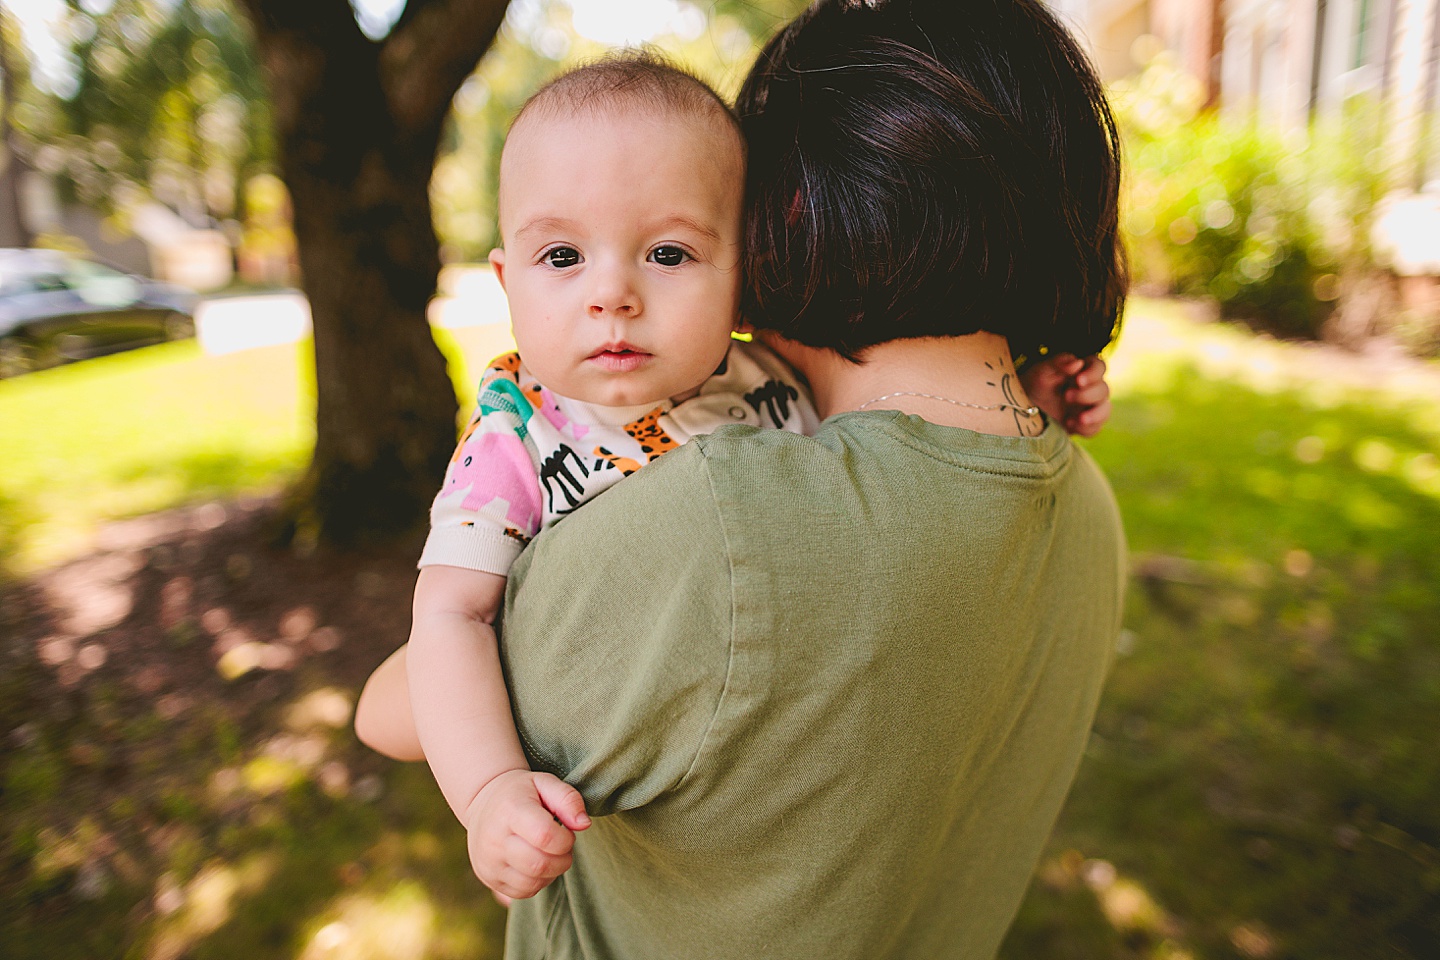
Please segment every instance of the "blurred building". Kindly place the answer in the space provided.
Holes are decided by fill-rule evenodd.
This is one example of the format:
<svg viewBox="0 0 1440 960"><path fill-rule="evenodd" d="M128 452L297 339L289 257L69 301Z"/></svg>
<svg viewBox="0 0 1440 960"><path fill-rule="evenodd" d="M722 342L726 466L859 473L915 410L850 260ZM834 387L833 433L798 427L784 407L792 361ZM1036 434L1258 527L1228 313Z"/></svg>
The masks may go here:
<svg viewBox="0 0 1440 960"><path fill-rule="evenodd" d="M1223 7L1229 6L1218 0L1051 0L1050 4L1085 42L1102 78L1109 83L1138 71L1158 49L1170 50L1187 70L1205 84L1207 106L1219 101L1224 33Z"/></svg>
<svg viewBox="0 0 1440 960"><path fill-rule="evenodd" d="M58 245L85 252L128 272L160 278L202 291L218 290L233 279L233 257L231 244L219 230L192 226L167 207L150 201L128 210L129 230L118 230L113 219L80 204L60 202L52 180L28 164L23 156L0 146L0 246Z"/></svg>
<svg viewBox="0 0 1440 960"><path fill-rule="evenodd" d="M1378 105L1387 136L1387 155L1401 160L1398 187L1421 188L1440 179L1440 40L1440 0L1053 0L1055 7L1086 41L1105 80L1113 80L1137 71L1158 47L1171 51L1184 68L1204 83L1208 104L1235 111L1254 111L1278 124L1303 130L1312 118L1338 112L1359 97Z"/></svg>
<svg viewBox="0 0 1440 960"><path fill-rule="evenodd" d="M1253 108L1287 126L1302 127L1315 115L1337 114L1355 97L1380 105L1390 157L1410 158L1399 185L1418 189L1440 176L1440 161L1430 140L1435 131L1437 68L1440 64L1440 3L1435 0L1232 0L1226 4L1221 100L1229 107Z"/></svg>
<svg viewBox="0 0 1440 960"><path fill-rule="evenodd" d="M1382 207L1376 226L1376 247L1398 274L1440 276L1440 256L1435 238L1440 237L1440 0L1052 0L1051 4L1085 41L1105 81L1114 81L1137 71L1159 50L1168 50L1180 65L1204 84L1207 106L1249 115L1303 133L1314 119L1340 116L1353 106L1369 112L1383 131L1385 161L1393 165L1394 193Z"/></svg>

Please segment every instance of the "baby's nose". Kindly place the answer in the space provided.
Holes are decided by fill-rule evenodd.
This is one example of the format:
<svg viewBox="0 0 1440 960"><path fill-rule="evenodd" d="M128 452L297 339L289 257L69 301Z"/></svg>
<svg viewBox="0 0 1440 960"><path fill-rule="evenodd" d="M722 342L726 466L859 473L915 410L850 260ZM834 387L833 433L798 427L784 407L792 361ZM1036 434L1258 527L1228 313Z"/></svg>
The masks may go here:
<svg viewBox="0 0 1440 960"><path fill-rule="evenodd" d="M629 271L620 266L595 271L595 283L589 299L588 311L592 317L611 315L626 317L638 315L643 307L638 290Z"/></svg>

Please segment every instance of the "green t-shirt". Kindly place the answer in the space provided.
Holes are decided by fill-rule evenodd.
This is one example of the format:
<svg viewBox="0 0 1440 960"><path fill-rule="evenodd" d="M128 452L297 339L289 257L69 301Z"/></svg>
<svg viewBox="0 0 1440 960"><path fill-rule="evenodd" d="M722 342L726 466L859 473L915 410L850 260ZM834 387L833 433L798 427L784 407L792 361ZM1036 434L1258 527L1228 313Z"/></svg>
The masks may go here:
<svg viewBox="0 0 1440 960"><path fill-rule="evenodd" d="M538 896L513 905L507 932L508 958L876 960L992 957L1012 918L1080 760L1120 622L1125 549L1113 496L1095 465L1052 423L1039 438L996 438L883 411L837 415L815 437L728 427L662 457L538 539L512 570L504 621L502 657L521 735L533 762L576 785L596 820L577 840L573 868Z"/></svg>

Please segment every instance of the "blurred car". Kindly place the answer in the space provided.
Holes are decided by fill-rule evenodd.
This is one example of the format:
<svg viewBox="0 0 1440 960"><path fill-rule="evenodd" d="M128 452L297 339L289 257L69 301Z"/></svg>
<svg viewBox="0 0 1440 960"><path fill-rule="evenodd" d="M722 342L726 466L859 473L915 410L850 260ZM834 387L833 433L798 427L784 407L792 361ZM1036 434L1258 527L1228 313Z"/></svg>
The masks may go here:
<svg viewBox="0 0 1440 960"><path fill-rule="evenodd" d="M189 289L125 273L93 260L51 250L0 248L0 378L131 348L192 336L198 295Z"/></svg>

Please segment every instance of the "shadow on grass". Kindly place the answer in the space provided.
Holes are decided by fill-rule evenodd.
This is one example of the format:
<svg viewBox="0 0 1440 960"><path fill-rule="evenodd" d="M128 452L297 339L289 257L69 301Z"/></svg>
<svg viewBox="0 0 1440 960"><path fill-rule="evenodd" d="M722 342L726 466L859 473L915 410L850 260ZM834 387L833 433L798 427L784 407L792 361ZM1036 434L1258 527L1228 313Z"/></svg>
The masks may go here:
<svg viewBox="0 0 1440 960"><path fill-rule="evenodd" d="M1358 404L1318 407L1297 394L1268 395L1180 370L1161 390L1123 398L1105 435L1090 447L1116 486L1135 556L1126 630L1079 779L1005 950L1006 957L1428 957L1440 955L1440 751L1436 748L1435 718L1440 715L1440 549L1440 442L1415 419Z"/></svg>
<svg viewBox="0 0 1440 960"><path fill-rule="evenodd" d="M107 550L12 587L5 595L7 645L0 653L0 728L9 739L0 764L0 938L7 958L288 956L365 958L498 956L503 913L469 874L462 834L423 768L386 763L356 744L348 726L355 692L369 669L405 636L416 543L400 544L387 553L295 556L266 546L273 504L213 504L130 521L106 530Z"/></svg>

